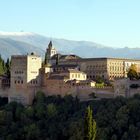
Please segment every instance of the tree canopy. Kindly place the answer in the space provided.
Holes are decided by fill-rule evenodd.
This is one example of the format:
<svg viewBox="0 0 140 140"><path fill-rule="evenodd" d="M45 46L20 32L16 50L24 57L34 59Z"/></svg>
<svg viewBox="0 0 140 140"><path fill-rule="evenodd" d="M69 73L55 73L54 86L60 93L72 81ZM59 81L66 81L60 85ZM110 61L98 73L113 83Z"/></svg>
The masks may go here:
<svg viewBox="0 0 140 140"><path fill-rule="evenodd" d="M112 99L106 99L96 100L84 102L79 102L78 98L73 98L72 96L68 95L64 97L57 96L53 96L45 97L41 91L36 94L36 98L31 106L24 106L18 103L14 102L5 105L6 102L1 103L2 99L0 101L0 139L7 140L23 140L84 140L85 137L94 140L140 140L140 95L136 95L130 98L119 97Z"/></svg>
<svg viewBox="0 0 140 140"><path fill-rule="evenodd" d="M137 66L134 64L132 64L129 69L127 75L130 79L131 80L140 78L139 77L139 76L137 72Z"/></svg>

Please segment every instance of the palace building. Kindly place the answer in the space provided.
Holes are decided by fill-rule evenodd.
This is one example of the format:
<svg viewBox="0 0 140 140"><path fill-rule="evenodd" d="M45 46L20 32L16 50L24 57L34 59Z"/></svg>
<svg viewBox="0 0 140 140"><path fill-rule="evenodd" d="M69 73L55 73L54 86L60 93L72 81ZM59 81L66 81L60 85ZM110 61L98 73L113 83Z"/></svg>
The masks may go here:
<svg viewBox="0 0 140 140"><path fill-rule="evenodd" d="M87 74L87 78L90 79L94 80L98 77L101 77L106 80L111 80L123 78L127 77L127 74L128 70L132 64L135 64L137 69L137 72L140 73L140 60L131 59L117 58L81 58L75 55L62 55L57 53L52 56L53 57L49 57L50 63L54 71L62 71L69 68L76 68L86 73ZM52 46L52 43L51 44ZM49 46L48 47L49 49Z"/></svg>
<svg viewBox="0 0 140 140"><path fill-rule="evenodd" d="M53 95L59 95L64 96L70 94L75 97L76 96L80 98L80 95L84 94L84 96L93 92L97 92L95 85L96 83L94 82L97 77L100 77L107 81L111 80L120 79L127 77L128 70L132 64L136 64L137 72L140 73L140 60L129 59L111 58L81 58L75 55L66 55L58 54L56 50L53 46L52 42L50 42L47 49L46 48L45 59L42 64L42 58L39 56L33 53L29 55L13 55L11 58L11 76L9 80L6 76L0 76L0 94L2 97L4 93L8 98L9 102L14 101L19 102L25 105L32 104L34 98L37 91L43 91L46 96ZM105 90L101 90L101 92L105 92Z"/></svg>
<svg viewBox="0 0 140 140"><path fill-rule="evenodd" d="M77 65L81 71L85 72L87 74L87 78L89 79L93 79L93 80L97 78L97 77L101 77L106 80L111 80L123 78L127 77L127 74L128 70L132 64L135 64L137 69L137 72L140 73L140 60L129 59L111 58L85 58L81 59L73 60L68 60L64 62L65 61L60 61L59 65Z"/></svg>

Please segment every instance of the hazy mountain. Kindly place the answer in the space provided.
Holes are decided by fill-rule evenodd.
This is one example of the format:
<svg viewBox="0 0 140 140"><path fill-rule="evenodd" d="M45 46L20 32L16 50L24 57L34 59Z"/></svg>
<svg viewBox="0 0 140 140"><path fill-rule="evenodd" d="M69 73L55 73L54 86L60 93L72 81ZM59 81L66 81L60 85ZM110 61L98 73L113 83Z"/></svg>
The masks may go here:
<svg viewBox="0 0 140 140"><path fill-rule="evenodd" d="M82 57L113 57L132 58L140 58L140 48L127 48L129 47L121 48L117 48L109 47L92 42L84 41L74 41L70 40L62 39L51 38L55 47L59 52L63 53L72 54L76 54ZM0 54L6 58L13 54L28 54L26 53L34 52L42 56L43 56L48 44L50 40L50 38L38 34L27 32L14 32L16 33L10 32L0 32Z"/></svg>
<svg viewBox="0 0 140 140"><path fill-rule="evenodd" d="M25 54L33 52L37 52L39 54L43 54L44 52L42 49L35 46L29 44L25 42L13 40L9 38L0 38L0 53L4 59L6 59L12 55L23 54Z"/></svg>

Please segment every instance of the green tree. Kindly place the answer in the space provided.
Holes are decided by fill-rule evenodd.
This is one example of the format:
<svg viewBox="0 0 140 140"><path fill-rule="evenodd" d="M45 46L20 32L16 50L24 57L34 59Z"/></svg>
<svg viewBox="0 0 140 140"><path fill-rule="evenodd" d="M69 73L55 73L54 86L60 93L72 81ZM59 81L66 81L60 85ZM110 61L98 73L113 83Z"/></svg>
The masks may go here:
<svg viewBox="0 0 140 140"><path fill-rule="evenodd" d="M3 124L7 123L5 122L6 118L5 120L7 113L7 112L3 110L0 110L0 125Z"/></svg>
<svg viewBox="0 0 140 140"><path fill-rule="evenodd" d="M45 96L43 92L42 91L38 91L36 94L35 100L37 103L41 103L44 104L45 102Z"/></svg>
<svg viewBox="0 0 140 140"><path fill-rule="evenodd" d="M47 63L47 53L45 53L45 57L44 62L45 66Z"/></svg>
<svg viewBox="0 0 140 140"><path fill-rule="evenodd" d="M129 133L125 132L124 133L122 136L122 140L128 140L128 134Z"/></svg>
<svg viewBox="0 0 140 140"><path fill-rule="evenodd" d="M36 117L41 119L42 118L45 116L46 112L45 107L46 109L45 102L45 96L43 92L39 91L38 91L35 98L35 103L34 107L35 109L35 113Z"/></svg>
<svg viewBox="0 0 140 140"><path fill-rule="evenodd" d="M132 64L129 69L127 75L129 79L130 77L130 80L137 79L139 78L137 71L137 68L135 64Z"/></svg>
<svg viewBox="0 0 140 140"><path fill-rule="evenodd" d="M84 140L95 140L96 134L96 123L94 119L93 118L92 111L90 107L91 106L88 106L85 113L84 128Z"/></svg>
<svg viewBox="0 0 140 140"><path fill-rule="evenodd" d="M5 64L5 72L10 78L10 67L11 63L9 59L10 58L8 58Z"/></svg>
<svg viewBox="0 0 140 140"><path fill-rule="evenodd" d="M103 82L104 84L104 79L102 77L98 76L96 78L96 83L102 84Z"/></svg>
<svg viewBox="0 0 140 140"><path fill-rule="evenodd" d="M45 54L44 65L47 65L49 62L47 51Z"/></svg>
<svg viewBox="0 0 140 140"><path fill-rule="evenodd" d="M32 118L34 117L34 110L32 106L30 106L26 108L25 113L27 117Z"/></svg>
<svg viewBox="0 0 140 140"><path fill-rule="evenodd" d="M111 138L111 140L117 140L117 136L114 134Z"/></svg>
<svg viewBox="0 0 140 140"><path fill-rule="evenodd" d="M6 62L6 64L3 58L2 58L0 54L0 74L3 74L1 75L6 74L9 76L10 76L10 62L9 57Z"/></svg>
<svg viewBox="0 0 140 140"><path fill-rule="evenodd" d="M34 123L32 124L28 125L30 126L25 126L24 129L26 136L26 140L38 140L40 135L40 131L36 124Z"/></svg>
<svg viewBox="0 0 140 140"><path fill-rule="evenodd" d="M4 74L5 72L5 65L4 61L1 56L0 54L0 74Z"/></svg>
<svg viewBox="0 0 140 140"><path fill-rule="evenodd" d="M82 120L79 120L71 123L70 124L66 133L68 133L69 137L70 136L69 140L83 140L83 135L82 131L83 133L82 124Z"/></svg>
<svg viewBox="0 0 140 140"><path fill-rule="evenodd" d="M50 104L48 104L47 107L47 113L48 117L52 117L56 115L57 114L57 110L55 105L52 103Z"/></svg>

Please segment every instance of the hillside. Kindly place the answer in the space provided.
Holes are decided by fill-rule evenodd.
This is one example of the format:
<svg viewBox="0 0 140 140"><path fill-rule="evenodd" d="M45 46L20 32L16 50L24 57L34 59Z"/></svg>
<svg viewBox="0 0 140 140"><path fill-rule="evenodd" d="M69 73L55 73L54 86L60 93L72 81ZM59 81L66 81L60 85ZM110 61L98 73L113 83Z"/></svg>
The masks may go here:
<svg viewBox="0 0 140 140"><path fill-rule="evenodd" d="M0 38L0 53L4 59L8 58L9 57L12 55L21 54L25 54L33 52L36 52L40 54L43 54L43 50L42 49L32 45L25 42L14 40L13 40L9 38Z"/></svg>
<svg viewBox="0 0 140 140"><path fill-rule="evenodd" d="M53 38L51 40L52 40L55 47L59 52L68 54L76 54L82 57L112 57L131 58L140 58L140 48L127 48L129 47L121 48L117 48L109 47L92 42L84 41L75 41L63 39L59 39ZM50 38L38 34L25 32L10 33L0 32L0 51L2 55L5 59L6 58L13 54L24 54L32 52L35 52L40 55L43 56L49 42L50 41Z"/></svg>

